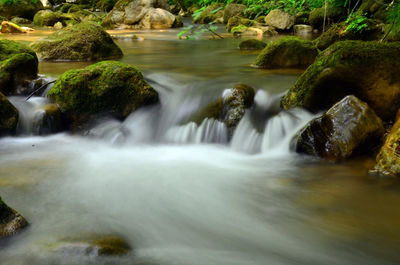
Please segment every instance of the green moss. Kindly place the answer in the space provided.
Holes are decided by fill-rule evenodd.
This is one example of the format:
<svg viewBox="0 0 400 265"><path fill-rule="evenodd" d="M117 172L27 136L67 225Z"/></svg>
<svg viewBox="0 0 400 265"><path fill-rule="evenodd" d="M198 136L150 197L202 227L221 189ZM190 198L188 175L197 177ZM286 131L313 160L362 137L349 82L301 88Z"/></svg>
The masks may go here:
<svg viewBox="0 0 400 265"><path fill-rule="evenodd" d="M41 1L21 0L14 0L10 2L6 1L0 1L0 16L4 16L5 17L9 20L13 17L20 17L25 18L31 20L36 12L43 8Z"/></svg>
<svg viewBox="0 0 400 265"><path fill-rule="evenodd" d="M234 33L232 32L233 28L234 28L240 25L242 25L248 27L252 26L254 25L254 21L249 19L240 17L238 16L234 16L229 19L227 24L226 27L227 32Z"/></svg>
<svg viewBox="0 0 400 265"><path fill-rule="evenodd" d="M56 32L44 39L33 44L32 46L42 60L64 60L85 61L106 59L113 58L118 58L123 55L121 50L114 42L109 34L99 25L91 22L85 22L74 26L65 28Z"/></svg>
<svg viewBox="0 0 400 265"><path fill-rule="evenodd" d="M325 9L326 8L322 7L320 8L316 8L314 9L310 12L308 22L315 28L323 29L322 28L325 15ZM328 6L326 9L326 14L327 22L326 20L327 25L331 24L338 21L342 16L345 12L344 8L332 6Z"/></svg>
<svg viewBox="0 0 400 265"><path fill-rule="evenodd" d="M316 60L300 77L296 83L282 99L282 106L286 109L297 106L306 108L313 111L327 109L346 95L353 94L362 100L368 103L382 119L387 120L392 119L400 106L400 62L398 59L400 56L400 43L387 44L376 42L350 41L343 41L336 43L325 50L318 56Z"/></svg>
<svg viewBox="0 0 400 265"><path fill-rule="evenodd" d="M239 48L242 50L257 50L265 48L267 44L264 42L259 40L253 39L248 39L250 40L245 40L241 42L240 41Z"/></svg>
<svg viewBox="0 0 400 265"><path fill-rule="evenodd" d="M142 106L152 104L158 102L158 94L148 83L143 80L143 76L137 68L126 64L114 61L103 61L79 70L70 70L61 75L48 93L48 97L56 101L62 110L72 122L80 122L86 120L92 116L101 113L110 113L119 118L124 118L133 111Z"/></svg>
<svg viewBox="0 0 400 265"><path fill-rule="evenodd" d="M16 108L10 103L4 95L0 92L0 136L1 136L14 133L17 125L18 119L18 112ZM1 197L0 199L0 207L2 203L5 204L1 201ZM0 209L0 213L1 212L1 208Z"/></svg>
<svg viewBox="0 0 400 265"><path fill-rule="evenodd" d="M36 54L31 48L24 44L17 42L9 40L4 39L0 39L0 61L4 60L9 58L10 56L11 55L19 53L27 53L35 57L37 59Z"/></svg>
<svg viewBox="0 0 400 265"><path fill-rule="evenodd" d="M233 28L232 27L231 33L235 36L239 35L245 31L246 31L248 27L243 25L238 25L240 26L237 26Z"/></svg>
<svg viewBox="0 0 400 265"><path fill-rule="evenodd" d="M311 41L305 40L295 37L288 36L290 37L283 37L278 40L267 45L264 50L260 53L255 62L255 66L262 68L269 68L267 69L276 68L305 68L314 62L315 58L318 54L317 49Z"/></svg>
<svg viewBox="0 0 400 265"><path fill-rule="evenodd" d="M56 23L59 22L63 22L66 20L70 19L70 18L58 12L54 12L50 10L42 10L38 12L37 12L34 17L33 20L34 24L38 26L52 26Z"/></svg>

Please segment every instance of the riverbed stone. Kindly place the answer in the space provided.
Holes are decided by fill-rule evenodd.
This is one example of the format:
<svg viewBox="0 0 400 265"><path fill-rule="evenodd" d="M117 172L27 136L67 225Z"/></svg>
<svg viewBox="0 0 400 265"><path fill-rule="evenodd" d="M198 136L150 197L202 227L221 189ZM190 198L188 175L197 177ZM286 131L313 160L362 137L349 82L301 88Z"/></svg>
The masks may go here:
<svg viewBox="0 0 400 265"><path fill-rule="evenodd" d="M255 93L253 88L247 85L243 84L239 84L230 89L225 91L222 98L220 98L206 106L197 112L189 118L188 122L194 122L199 125L207 118L212 118L220 121L224 123L228 129L229 135L232 136L235 129L238 124L244 115L245 114L245 110L249 108L253 105Z"/></svg>
<svg viewBox="0 0 400 265"><path fill-rule="evenodd" d="M267 45L257 58L254 65L260 68L270 69L279 68L305 68L312 64L318 54L318 50L311 41L301 39L296 37L288 36L289 37L284 37Z"/></svg>
<svg viewBox="0 0 400 265"><path fill-rule="evenodd" d="M25 45L21 43L4 39L0 39L0 90L3 94L8 95L13 94L13 92L17 86L24 84L29 80L36 78L38 71L38 61L37 57L35 53L32 49Z"/></svg>
<svg viewBox="0 0 400 265"><path fill-rule="evenodd" d="M354 95L369 105L383 120L388 121L393 120L397 111L400 107L400 59L400 43L388 43L353 41L344 41L336 43L325 50L318 56L316 60L300 77L292 88L286 93L281 102L283 108L288 109L294 107L302 107L315 112L328 109L335 103L339 101L347 95Z"/></svg>
<svg viewBox="0 0 400 265"><path fill-rule="evenodd" d="M24 29L17 25L11 22L6 21L2 21L4 22L1 22L1 33L28 33Z"/></svg>
<svg viewBox="0 0 400 265"><path fill-rule="evenodd" d="M288 13L280 9L275 9L271 11L270 11L266 17L265 18L265 22L267 25L275 27L276 29L283 30L287 30L291 29L294 24L294 17L292 16Z"/></svg>
<svg viewBox="0 0 400 265"><path fill-rule="evenodd" d="M369 148L378 143L383 135L384 129L382 121L368 105L352 95L346 97L336 104L321 116L314 119L305 126L294 139L294 147L297 152L319 157L333 161L339 161L350 157L354 155L358 152L362 152L364 154L370 150Z"/></svg>
<svg viewBox="0 0 400 265"><path fill-rule="evenodd" d="M240 42L239 46L240 50L259 50L265 48L267 44L265 42L255 39L247 39L249 40L245 40L241 42Z"/></svg>
<svg viewBox="0 0 400 265"><path fill-rule="evenodd" d="M42 1L22 0L15 0L11 1L0 1L0 16L4 16L5 18L10 19L14 17L20 17L32 20L36 12L44 8L41 2Z"/></svg>
<svg viewBox="0 0 400 265"><path fill-rule="evenodd" d="M11 208L7 205L5 203L0 196L0 239L3 238L11 236L15 234L28 225L28 223L25 218L21 216L18 212Z"/></svg>
<svg viewBox="0 0 400 265"><path fill-rule="evenodd" d="M13 134L15 132L18 121L18 117L19 117L17 109L12 105L4 95L0 91L0 136L9 135ZM0 202L1 204L1 200L0 198Z"/></svg>
<svg viewBox="0 0 400 265"><path fill-rule="evenodd" d="M229 3L225 8L224 10L223 17L223 22L224 24L228 23L228 22L231 17L238 16L243 16L244 14L244 10L246 10L247 6L242 4Z"/></svg>
<svg viewBox="0 0 400 265"><path fill-rule="evenodd" d="M149 9L145 16L141 19L140 23L140 27L146 29L156 29L171 28L173 27L176 20L176 16L164 9L158 8L149 8Z"/></svg>
<svg viewBox="0 0 400 265"><path fill-rule="evenodd" d="M104 60L102 59L117 58L122 57L122 51L115 43L111 37L102 27L95 23L89 22L85 22L69 27L64 28L50 35L45 38L34 43L32 47L37 53L40 59L45 60L60 60L83 61Z"/></svg>
<svg viewBox="0 0 400 265"><path fill-rule="evenodd" d="M56 23L59 22L63 22L70 19L61 13L59 12L54 12L51 10L41 10L34 15L33 21L36 26L42 26L40 27L47 26L52 26Z"/></svg>
<svg viewBox="0 0 400 265"><path fill-rule="evenodd" d="M28 19L19 17L15 17L11 19L11 23L12 22L19 25L28 24L32 24L32 21Z"/></svg>
<svg viewBox="0 0 400 265"><path fill-rule="evenodd" d="M48 97L56 102L67 119L67 121L73 128L78 127L88 121L100 115L106 114L122 119L128 116L130 113L143 106L153 104L158 102L158 93L143 79L143 75L136 67L123 63L115 61L103 61L79 70L71 70L66 72L58 78L54 85L48 92Z"/></svg>

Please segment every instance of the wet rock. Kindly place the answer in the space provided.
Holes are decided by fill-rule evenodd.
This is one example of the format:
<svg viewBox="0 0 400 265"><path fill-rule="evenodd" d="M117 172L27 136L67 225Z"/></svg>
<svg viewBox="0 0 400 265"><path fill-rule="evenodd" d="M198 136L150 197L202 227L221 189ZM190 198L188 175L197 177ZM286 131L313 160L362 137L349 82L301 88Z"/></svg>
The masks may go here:
<svg viewBox="0 0 400 265"><path fill-rule="evenodd" d="M63 130L64 128L63 116L60 109L59 109L58 105L53 103L54 104L47 104L42 106L41 105L39 109L43 111L43 115L38 115L37 117L38 119L34 121L34 123L33 127L38 129L36 130L39 130L34 133L37 135L46 135L59 132Z"/></svg>
<svg viewBox="0 0 400 265"><path fill-rule="evenodd" d="M252 27L250 26L254 25L254 21L253 21L249 19L243 18L236 16L229 19L227 24L226 27L227 32L232 33L232 29L236 27L241 25L247 27Z"/></svg>
<svg viewBox="0 0 400 265"><path fill-rule="evenodd" d="M223 15L223 22L224 24L228 23L228 22L231 17L237 16L241 16L245 15L243 13L246 8L248 8L245 6L247 5L230 3L225 7Z"/></svg>
<svg viewBox="0 0 400 265"><path fill-rule="evenodd" d="M239 44L239 48L242 50L257 50L265 48L266 45L268 45L264 42L259 40L253 39L248 39L250 40L245 40L243 41Z"/></svg>
<svg viewBox="0 0 400 265"><path fill-rule="evenodd" d="M70 19L70 18L65 16L61 13L57 12L54 12L50 10L41 10L34 15L33 21L36 26L52 26L56 23L59 22L63 22Z"/></svg>
<svg viewBox="0 0 400 265"><path fill-rule="evenodd" d="M314 119L305 126L294 139L296 152L321 157L329 160L336 161L342 160L352 156L362 149L364 152L368 152L368 148L379 142L384 132L384 128L381 120L367 104L361 101L354 96L351 95L346 97L336 104L320 117Z"/></svg>
<svg viewBox="0 0 400 265"><path fill-rule="evenodd" d="M309 15L309 19L308 21L310 25L317 29L322 29L325 15L325 9L326 8L322 7L320 8L316 8L311 11ZM345 12L343 8L330 5L328 5L326 9L326 26L337 22L342 16Z"/></svg>
<svg viewBox="0 0 400 265"><path fill-rule="evenodd" d="M235 129L238 124L244 115L245 114L245 110L249 108L253 105L255 92L253 88L247 85L243 84L239 84L230 89L225 91L223 97L211 103L201 110L193 115L187 122L195 122L198 126L202 123L204 119L208 118L212 118L220 121L224 123L228 129L229 135L232 136Z"/></svg>
<svg viewBox="0 0 400 265"><path fill-rule="evenodd" d="M11 23L12 21L13 23L21 25L26 24L32 24L32 21L28 19L25 18L15 17L11 19Z"/></svg>
<svg viewBox="0 0 400 265"><path fill-rule="evenodd" d="M304 40L296 37L284 37L280 39L267 45L267 46L260 54L257 58L255 62L255 66L262 68L270 69L277 68L305 68L312 64L318 54L318 52L316 48L311 41Z"/></svg>
<svg viewBox="0 0 400 265"><path fill-rule="evenodd" d="M297 35L307 35L312 34L313 29L312 26L308 25L300 24L298 24L293 26L294 32Z"/></svg>
<svg viewBox="0 0 400 265"><path fill-rule="evenodd" d="M0 197L0 239L2 238L11 236L15 234L28 225L28 222L17 212L16 211L5 204Z"/></svg>
<svg viewBox="0 0 400 265"><path fill-rule="evenodd" d="M0 90L3 94L8 95L13 94L13 91L20 85L25 84L29 80L35 79L37 75L38 69L38 60L35 53L32 49L25 45L17 42L2 39L0 42Z"/></svg>
<svg viewBox="0 0 400 265"><path fill-rule="evenodd" d="M275 9L271 11L270 11L268 15L265 18L265 23L270 26L272 26L280 30L289 30L294 24L294 17L280 9Z"/></svg>
<svg viewBox="0 0 400 265"><path fill-rule="evenodd" d="M5 21L4 20L1 24L1 33L26 33L26 31L19 26L11 22Z"/></svg>
<svg viewBox="0 0 400 265"><path fill-rule="evenodd" d="M325 50L318 56L316 60L300 77L295 84L282 99L281 103L284 109L288 109L294 107L303 107L312 111L326 110L347 95L354 95L366 103L384 120L393 120L397 111L400 107L400 60L400 43L390 43L388 44L376 42L348 41L344 41L336 43Z"/></svg>
<svg viewBox="0 0 400 265"><path fill-rule="evenodd" d="M15 132L18 121L18 112L16 108L12 105L4 95L0 92L0 136L9 135L14 133ZM0 200L0 210L1 208L1 198ZM1 234L1 228L0 230L0 236ZM0 211L0 215L1 217L1 213ZM0 217L0 221L1 223L1 219Z"/></svg>
<svg viewBox="0 0 400 265"><path fill-rule="evenodd" d="M37 53L40 59L45 60L61 60L84 61L88 61L122 57L122 51L114 42L109 34L99 25L91 22L87 22L64 28L50 35L45 38L34 43L32 47Z"/></svg>
<svg viewBox="0 0 400 265"><path fill-rule="evenodd" d="M43 9L43 5L42 5L41 1L21 0L17 0L19 1L0 1L0 16L4 16L5 18L10 19L14 17L20 17L32 20L35 13L39 11L41 9Z"/></svg>
<svg viewBox="0 0 400 265"><path fill-rule="evenodd" d="M132 250L131 246L122 237L114 235L102 236L95 236L91 235L86 237L81 236L76 238L66 238L54 243L48 245L44 248L48 251L58 253L70 256L79 255L84 255L92 257L107 256L121 256L129 254Z"/></svg>
<svg viewBox="0 0 400 265"><path fill-rule="evenodd" d="M376 158L376 164L374 168L370 173L391 177L400 177L400 120L398 119L395 123L385 141L378 154Z"/></svg>
<svg viewBox="0 0 400 265"><path fill-rule="evenodd" d="M223 14L222 8L225 6L222 4L217 3L209 6L196 18L192 21L197 24L206 24L214 21L218 19L218 18L222 18L224 13ZM216 11L218 10L222 11L220 12Z"/></svg>
<svg viewBox="0 0 400 265"><path fill-rule="evenodd" d="M171 28L175 22L175 16L169 12L170 8L166 0L158 0L154 1L150 0L119 0L111 11L104 19L102 23L103 27L114 28L122 27L127 28L143 28L143 25L147 27L152 24L156 25L156 28ZM146 20L142 22L143 18ZM151 23L148 21L154 21Z"/></svg>
<svg viewBox="0 0 400 265"><path fill-rule="evenodd" d="M319 50L323 50L327 48L333 44L338 41L351 40L379 40L382 34L382 30L373 20L367 20L368 28L363 31L359 31L347 30L348 24L344 22L332 25L328 30L323 33L314 41Z"/></svg>
<svg viewBox="0 0 400 265"><path fill-rule="evenodd" d="M143 76L138 69L130 65L114 61L103 61L79 70L70 70L61 75L48 93L49 98L55 100L73 128L77 127L99 115L106 114L114 116L118 118L124 118L131 113L142 106L153 104L158 102L158 94L147 82L143 80Z"/></svg>

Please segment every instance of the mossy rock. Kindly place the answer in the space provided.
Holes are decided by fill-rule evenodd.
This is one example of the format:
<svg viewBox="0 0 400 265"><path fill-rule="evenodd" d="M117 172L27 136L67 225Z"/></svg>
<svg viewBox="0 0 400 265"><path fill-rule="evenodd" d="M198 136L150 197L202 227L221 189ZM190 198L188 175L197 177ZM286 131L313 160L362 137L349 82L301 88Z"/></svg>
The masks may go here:
<svg viewBox="0 0 400 265"><path fill-rule="evenodd" d="M338 41L351 40L377 40L381 37L382 33L381 28L377 25L375 21L371 20L367 20L368 28L363 31L359 31L347 30L348 26L346 22L342 22L337 24L332 25L327 31L321 34L318 38L314 40L314 42L318 48L318 49L323 50L327 48L331 45Z"/></svg>
<svg viewBox="0 0 400 265"><path fill-rule="evenodd" d="M15 234L28 225L28 222L17 212L4 203L0 196L0 239L2 238L11 236ZM1 99L1 94L0 96L0 101Z"/></svg>
<svg viewBox="0 0 400 265"><path fill-rule="evenodd" d="M238 16L243 16L246 9L247 8L246 5L240 4L229 3L225 8L224 10L223 17L223 23L228 23L228 22L231 17Z"/></svg>
<svg viewBox="0 0 400 265"><path fill-rule="evenodd" d="M254 21L249 19L240 17L238 16L234 16L229 19L227 24L226 27L227 32L232 33L232 29L240 25L242 25L248 27L252 26L254 25Z"/></svg>
<svg viewBox="0 0 400 265"><path fill-rule="evenodd" d="M19 117L17 109L12 105L4 95L0 92L0 136L13 134L15 132L18 121L18 117Z"/></svg>
<svg viewBox="0 0 400 265"><path fill-rule="evenodd" d="M345 19L346 18L345 13L345 9L340 7L336 7L331 5L327 5L329 6L326 9L326 26L338 22L341 18ZM322 8L316 8L314 9L310 12L308 22L314 27L312 28L322 29L325 15L325 7L320 7Z"/></svg>
<svg viewBox="0 0 400 265"><path fill-rule="evenodd" d="M32 24L32 21L28 19L25 18L15 17L11 19L11 23L12 22L19 25L30 24Z"/></svg>
<svg viewBox="0 0 400 265"><path fill-rule="evenodd" d="M400 177L400 118L395 123L385 141L378 154L376 158L376 164L374 168L371 173L377 174L382 176L391 177Z"/></svg>
<svg viewBox="0 0 400 265"><path fill-rule="evenodd" d="M231 32L234 37L238 37L244 32L248 29L248 27L244 25L239 25L237 26L233 28L232 28Z"/></svg>
<svg viewBox="0 0 400 265"><path fill-rule="evenodd" d="M57 104L53 103L50 103L39 107L40 110L43 110L43 115L37 116L41 119L37 119L33 122L35 123L33 127L38 129L35 131L35 135L46 135L59 132L65 129L64 122L64 118L62 113L60 109Z"/></svg>
<svg viewBox="0 0 400 265"><path fill-rule="evenodd" d="M219 12L215 12L215 10L219 9L225 5L217 3L209 6L195 19L194 18L193 23L200 24L206 24L214 21L219 18L223 16L223 13Z"/></svg>
<svg viewBox="0 0 400 265"><path fill-rule="evenodd" d="M360 154L369 154L375 145L379 144L384 132L383 122L368 105L354 96L351 95L346 97L336 104L325 113L319 117L312 120L294 137L294 148L296 152L316 156L333 161L339 161Z"/></svg>
<svg viewBox="0 0 400 265"><path fill-rule="evenodd" d="M36 12L44 8L40 0L14 0L12 1L0 1L0 16L2 16L8 19L10 19L14 17L18 17L25 18L31 20L32 20Z"/></svg>
<svg viewBox="0 0 400 265"><path fill-rule="evenodd" d="M70 27L64 28L50 35L44 39L38 41L33 44L32 47L37 53L40 59L45 60L60 60L83 61L89 61L123 57L122 51L114 42L109 34L100 26L91 22L85 22Z"/></svg>
<svg viewBox="0 0 400 265"><path fill-rule="evenodd" d="M0 91L6 95L13 94L14 89L19 85L25 84L26 80L31 80L37 77L38 69L38 60L35 53L32 49L25 45L20 43L4 39L0 41Z"/></svg>
<svg viewBox="0 0 400 265"><path fill-rule="evenodd" d="M130 65L114 61L104 61L89 66L84 69L78 70L71 70L66 72L58 78L56 82L47 95L51 99L55 100L73 127L79 126L100 114L109 114L121 119L142 106L153 104L158 102L158 93L146 82L145 82L141 73L138 69Z"/></svg>
<svg viewBox="0 0 400 265"><path fill-rule="evenodd" d="M256 39L248 39L250 40L245 40L241 42L240 42L239 46L240 50L258 50L263 49L268 45L264 42Z"/></svg>
<svg viewBox="0 0 400 265"><path fill-rule="evenodd" d="M254 65L260 68L272 69L277 68L305 68L312 64L318 54L318 50L311 41L305 40L295 37L288 36L290 37L284 37L278 40L267 45L267 47L261 52L257 58Z"/></svg>
<svg viewBox="0 0 400 265"><path fill-rule="evenodd" d="M212 118L220 121L224 123L228 129L229 135L232 136L235 129L244 115L246 109L250 108L253 104L254 100L255 92L253 88L247 85L243 84L238 84L224 94L224 96L211 103L197 112L189 118L187 122L194 122L199 125L207 118Z"/></svg>
<svg viewBox="0 0 400 265"><path fill-rule="evenodd" d="M53 26L55 23L60 22L64 22L64 21L69 19L69 18L58 12L54 12L50 10L42 10L38 12L37 12L34 17L33 20L34 24L38 26Z"/></svg>
<svg viewBox="0 0 400 265"><path fill-rule="evenodd" d="M114 235L98 236L93 235L83 236L82 235L75 238L71 237L62 239L60 241L53 243L49 244L44 248L48 251L56 253L60 253L68 255L80 255L82 254L93 257L106 256L123 256L129 254L132 250L131 246L122 237Z"/></svg>
<svg viewBox="0 0 400 265"><path fill-rule="evenodd" d="M283 108L288 109L294 107L303 107L309 110L314 111L326 110L347 95L354 95L369 105L383 120L388 121L393 120L396 112L400 107L400 43L388 43L353 41L344 41L336 43L325 50L319 55L314 63L302 74L295 84L287 93L281 101Z"/></svg>
<svg viewBox="0 0 400 265"><path fill-rule="evenodd" d="M363 14L367 14L368 16L369 17L383 21L384 21L387 15L388 10L387 7L392 1L393 0L384 0L380 1L372 0L363 0L360 6L357 11Z"/></svg>

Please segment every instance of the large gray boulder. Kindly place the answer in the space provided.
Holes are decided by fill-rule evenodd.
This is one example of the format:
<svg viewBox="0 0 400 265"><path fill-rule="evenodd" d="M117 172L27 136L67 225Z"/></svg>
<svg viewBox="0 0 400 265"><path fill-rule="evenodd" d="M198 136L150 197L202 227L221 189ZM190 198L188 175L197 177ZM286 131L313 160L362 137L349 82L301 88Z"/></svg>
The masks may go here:
<svg viewBox="0 0 400 265"><path fill-rule="evenodd" d="M268 15L265 18L265 23L270 26L272 26L280 30L289 30L294 24L295 18L288 13L287 13L282 10L278 9L273 9L275 10L270 11Z"/></svg>

